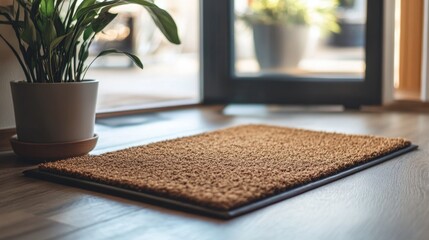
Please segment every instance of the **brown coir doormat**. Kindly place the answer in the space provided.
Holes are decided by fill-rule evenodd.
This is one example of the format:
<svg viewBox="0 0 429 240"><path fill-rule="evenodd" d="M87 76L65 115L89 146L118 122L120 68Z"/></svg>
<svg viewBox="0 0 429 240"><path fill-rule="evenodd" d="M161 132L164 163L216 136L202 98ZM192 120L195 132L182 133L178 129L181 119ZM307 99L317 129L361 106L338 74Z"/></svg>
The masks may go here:
<svg viewBox="0 0 429 240"><path fill-rule="evenodd" d="M336 176L340 173L368 163L399 150L409 147L411 143L406 139L340 134L262 125L244 125L198 135L170 140L99 155L78 157L39 165L39 172L65 177L64 179L78 179L85 183L92 182L99 186L113 186L113 189L125 189L126 194L132 191L148 196L154 196L153 201L167 199L167 203L183 203L183 206L193 206L197 209L204 209L215 212L226 212L269 199L273 196L298 189L296 194L308 190L304 187L321 180ZM255 208L263 206L257 203Z"/></svg>

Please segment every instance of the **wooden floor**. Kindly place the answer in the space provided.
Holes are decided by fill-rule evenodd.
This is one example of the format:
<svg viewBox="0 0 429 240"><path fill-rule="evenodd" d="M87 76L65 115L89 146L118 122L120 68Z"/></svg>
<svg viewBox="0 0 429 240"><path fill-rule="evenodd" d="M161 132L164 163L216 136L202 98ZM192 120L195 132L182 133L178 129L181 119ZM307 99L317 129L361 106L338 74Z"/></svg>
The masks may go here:
<svg viewBox="0 0 429 240"><path fill-rule="evenodd" d="M97 239L106 238L129 239L235 239L415 239L429 240L429 114L390 112L338 112L320 111L306 112L281 110L272 112L258 108L234 116L234 111L228 111L229 115L222 114L220 107L208 107L165 112L134 117L135 122L142 122L137 125L126 125L134 121L104 122L95 129L101 138L94 154L147 143L245 123L263 123L302 128L350 133L406 137L419 145L420 149L306 193L229 221L223 221L165 209L138 202L28 178L22 176L21 172L35 166L18 160L12 153L0 153L0 239Z"/></svg>

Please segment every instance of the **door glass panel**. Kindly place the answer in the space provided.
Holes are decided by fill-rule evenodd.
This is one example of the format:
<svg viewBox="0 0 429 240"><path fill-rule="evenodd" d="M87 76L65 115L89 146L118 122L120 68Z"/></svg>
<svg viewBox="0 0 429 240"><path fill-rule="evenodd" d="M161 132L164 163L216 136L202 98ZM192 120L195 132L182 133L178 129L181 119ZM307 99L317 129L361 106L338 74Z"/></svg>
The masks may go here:
<svg viewBox="0 0 429 240"><path fill-rule="evenodd" d="M118 17L104 31L97 35L90 51L92 60L101 50L113 48L134 53L140 57L144 66L143 70L134 66L128 57L120 55L110 55L96 60L86 75L91 79L96 79L100 81L97 108L97 112L104 112L187 104L199 102L200 60L199 38L200 34L199 17L200 13L199 6L199 0L187 0L187 4L182 4L182 1L156 0L157 5L166 10L171 14L177 25L180 38L182 43L178 45L171 44L156 27L147 11L140 6L128 5L115 8L111 12L118 12Z"/></svg>
<svg viewBox="0 0 429 240"><path fill-rule="evenodd" d="M363 79L365 74L365 43L366 21L366 0L234 0L234 6L235 22L233 28L234 46L233 57L234 61L233 74L238 77L247 76L278 75L290 76L296 78Z"/></svg>

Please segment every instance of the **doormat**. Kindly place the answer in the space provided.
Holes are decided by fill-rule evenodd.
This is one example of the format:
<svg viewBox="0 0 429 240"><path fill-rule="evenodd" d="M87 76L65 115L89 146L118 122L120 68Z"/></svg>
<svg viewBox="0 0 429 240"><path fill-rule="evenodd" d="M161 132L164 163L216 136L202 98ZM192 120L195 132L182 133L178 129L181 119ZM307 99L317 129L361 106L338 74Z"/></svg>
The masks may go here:
<svg viewBox="0 0 429 240"><path fill-rule="evenodd" d="M249 212L320 186L418 148L406 139L322 132L265 125L243 125L197 135L159 142L100 155L90 155L41 164L37 169L23 172L29 176L143 201L176 209L227 219Z"/></svg>

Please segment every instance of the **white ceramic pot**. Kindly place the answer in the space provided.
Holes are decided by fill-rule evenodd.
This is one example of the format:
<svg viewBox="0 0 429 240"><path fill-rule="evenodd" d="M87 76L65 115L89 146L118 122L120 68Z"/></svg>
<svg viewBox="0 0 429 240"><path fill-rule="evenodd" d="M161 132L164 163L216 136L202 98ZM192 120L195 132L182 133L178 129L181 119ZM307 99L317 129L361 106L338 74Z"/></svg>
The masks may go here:
<svg viewBox="0 0 429 240"><path fill-rule="evenodd" d="M15 81L10 83L11 87L14 107L17 135L18 141L29 143L58 143L80 141L94 137L95 112L98 87L98 81L92 80L86 80L88 81L64 83L29 83L22 81Z"/></svg>

